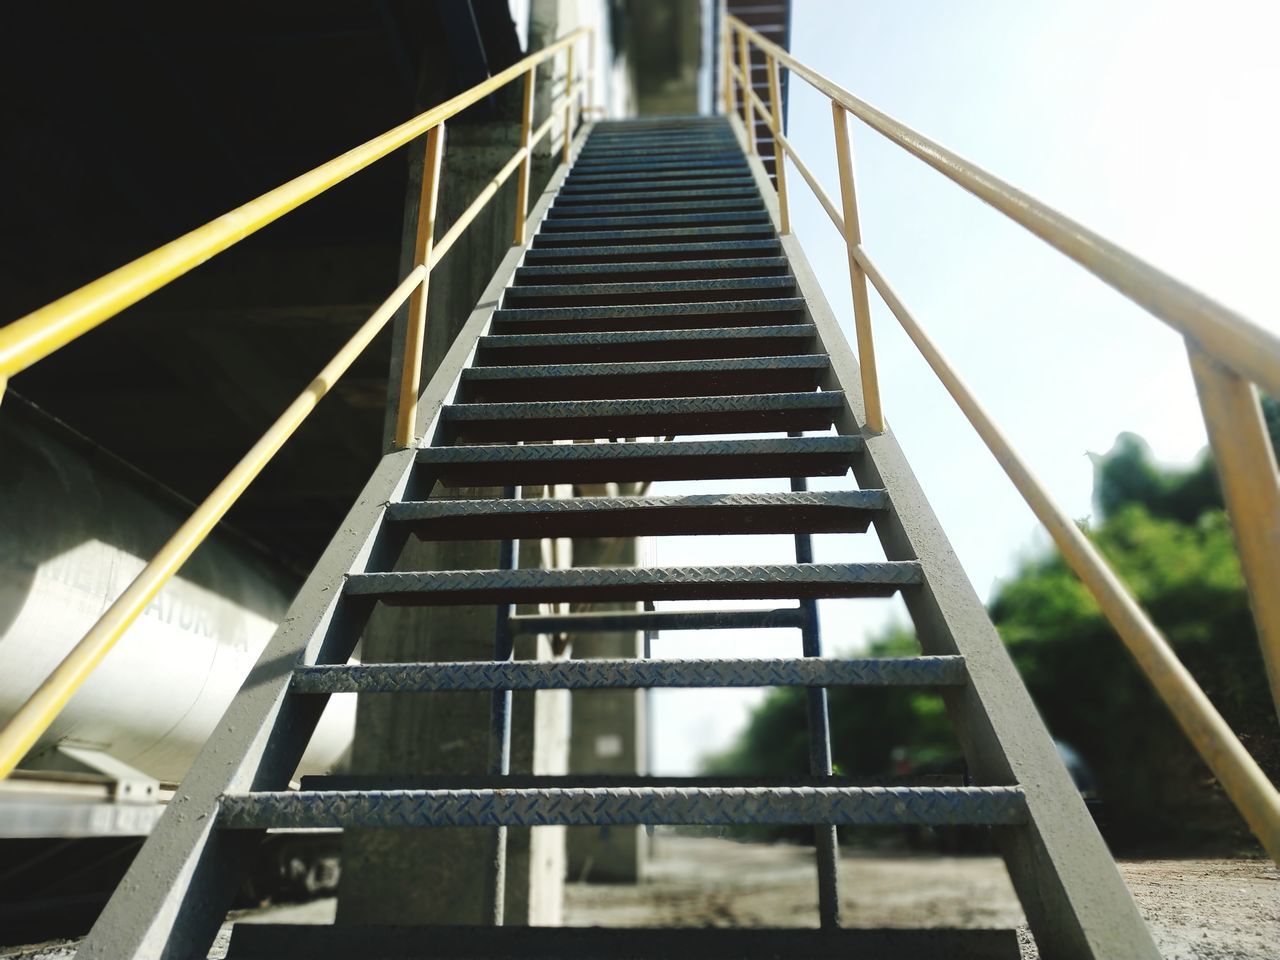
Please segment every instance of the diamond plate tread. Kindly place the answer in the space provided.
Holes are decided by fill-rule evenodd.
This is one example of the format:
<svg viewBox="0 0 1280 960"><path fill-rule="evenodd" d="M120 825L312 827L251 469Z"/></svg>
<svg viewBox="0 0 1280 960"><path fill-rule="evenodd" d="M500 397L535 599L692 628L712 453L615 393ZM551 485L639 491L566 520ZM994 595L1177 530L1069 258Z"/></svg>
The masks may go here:
<svg viewBox="0 0 1280 960"><path fill-rule="evenodd" d="M652 496L588 497L549 499L436 500L394 502L387 507L387 522L406 525L422 539L464 539L625 536L771 534L865 532L874 513L888 508L888 498L882 490L862 491Z"/></svg>
<svg viewBox="0 0 1280 960"><path fill-rule="evenodd" d="M766 357L601 363L541 364L517 366L468 367L462 374L463 382L511 380L543 380L573 377L605 377L698 374L725 372L803 370L825 370L830 363L826 354L810 354Z"/></svg>
<svg viewBox="0 0 1280 960"><path fill-rule="evenodd" d="M430 945L430 956L442 960L593 960L647 960L694 957L700 960L775 960L786 957L802 957L806 960L847 960L852 957L904 960L1020 960L1017 930L925 928L891 929L833 928L665 928L418 926L401 925L375 926L351 923L314 925L293 923L273 924L253 922L233 924L226 960L279 960L286 957L305 957L309 960L348 960L365 957L380 960L423 960L425 943Z"/></svg>
<svg viewBox="0 0 1280 960"><path fill-rule="evenodd" d="M442 417L446 420L504 420L510 418L548 419L558 417L586 417L601 418L656 414L736 413L762 411L801 409L837 410L843 405L843 391L818 392L620 400L562 401L479 404L455 404L444 407Z"/></svg>
<svg viewBox="0 0 1280 960"><path fill-rule="evenodd" d="M820 687L846 686L873 687L931 687L963 685L968 680L962 656L876 658L839 660L822 658L726 659L589 659L548 661L405 663L306 666L295 669L291 691L306 694L363 693L401 693L506 690L774 687L779 686Z"/></svg>
<svg viewBox="0 0 1280 960"><path fill-rule="evenodd" d="M835 564L796 564L631 568L598 568L436 571L350 574L344 587L348 595L375 598L389 604L436 605L577 601L699 599L767 599L884 597L921 582L920 565L914 561Z"/></svg>
<svg viewBox="0 0 1280 960"><path fill-rule="evenodd" d="M608 437L671 436L786 431L824 430L831 426L843 405L845 396L839 391L617 400L582 400L474 403L446 405L441 412L441 425L446 442L457 442L459 438L490 441L581 439Z"/></svg>
<svg viewBox="0 0 1280 960"><path fill-rule="evenodd" d="M634 164L649 160L679 160L683 157L742 157L741 148L728 137L712 137L682 142L652 143L645 142L595 143L588 142L577 157L577 163L603 164L616 163Z"/></svg>
<svg viewBox="0 0 1280 960"><path fill-rule="evenodd" d="M621 174L634 174L638 173L651 174L661 171L671 171L677 173L696 170L711 171L731 171L735 174L750 169L740 152L735 156L729 153L722 157L684 161L676 160L651 163L608 163L575 165L575 169L569 176L575 182Z"/></svg>
<svg viewBox="0 0 1280 960"><path fill-rule="evenodd" d="M708 341L775 338L804 340L814 337L816 326L807 322L784 325L692 328L666 330L582 332L545 334L492 335L479 338L479 349L533 348L559 346L594 346L659 343L685 341Z"/></svg>
<svg viewBox="0 0 1280 960"><path fill-rule="evenodd" d="M700 189L680 189L657 191L600 191L596 190L560 191L555 203L568 205L618 202L629 203L652 199L661 202L669 200L701 200L705 198L757 198L761 195L751 182L744 180L741 186L708 187Z"/></svg>
<svg viewBox="0 0 1280 960"><path fill-rule="evenodd" d="M673 244L620 245L608 246L537 248L528 250L525 255L525 264L532 264L540 261L570 257L627 256L643 257L664 254L679 254L758 251L762 253L781 251L780 241L774 240L729 240L717 242L700 242Z"/></svg>
<svg viewBox="0 0 1280 960"><path fill-rule="evenodd" d="M717 316L747 313L794 313L805 309L805 299L798 297L712 301L689 303L606 305L567 307L504 308L493 313L493 323L518 322L522 321L599 320L664 317Z"/></svg>
<svg viewBox="0 0 1280 960"><path fill-rule="evenodd" d="M644 212L749 209L753 212L764 209L763 201L758 194L754 196L747 195L737 199L711 199L691 198L680 201L668 201L656 200L639 202L589 203L567 205L557 202L547 214L553 219L567 217L612 215Z"/></svg>
<svg viewBox="0 0 1280 960"><path fill-rule="evenodd" d="M565 231L540 232L533 239L534 247L547 248L552 240L559 243L567 241L617 240L630 241L646 239L664 240L672 237L689 236L701 239L718 236L749 237L753 236L774 237L775 233L771 222L763 222L726 226L708 225L701 227L674 227L659 229L594 230L589 232Z"/></svg>
<svg viewBox="0 0 1280 960"><path fill-rule="evenodd" d="M647 227L684 224L718 224L771 225L767 211L755 209L741 212L682 214L677 213L647 216L559 218L549 216L543 220L539 233L559 232L563 230L579 230L592 227L615 228Z"/></svg>
<svg viewBox="0 0 1280 960"><path fill-rule="evenodd" d="M563 614L538 614L516 615L510 618L511 629L519 634L606 632L768 629L798 629L806 625L808 618L804 607L784 607L775 609L615 611L584 612Z"/></svg>
<svg viewBox="0 0 1280 960"><path fill-rule="evenodd" d="M643 169L692 169L708 166L729 166L741 163L743 156L740 149L711 145L674 148L668 151L651 153L627 152L608 153L583 151L576 160L569 177L611 172L620 169L627 171L639 166Z"/></svg>
<svg viewBox="0 0 1280 960"><path fill-rule="evenodd" d="M448 486L603 482L667 479L707 479L845 475L863 444L860 437L816 437L806 438L586 444L558 444L488 445L421 448L416 462L436 480Z"/></svg>
<svg viewBox="0 0 1280 960"><path fill-rule="evenodd" d="M587 275L659 272L686 272L749 269L786 269L789 264L787 258L779 256L758 256L752 257L712 258L685 260L634 261L621 263L571 263L542 266L532 265L519 267L516 272L516 282L532 278Z"/></svg>
<svg viewBox="0 0 1280 960"><path fill-rule="evenodd" d="M658 293L694 293L743 290L752 291L791 290L795 288L795 279L789 275L776 276L625 282L597 282L593 283L532 285L507 288L505 298L534 299L541 297L642 296Z"/></svg>
<svg viewBox="0 0 1280 960"><path fill-rule="evenodd" d="M747 175L712 178L703 177L683 179L665 178L654 180L635 180L627 182L625 186L614 187L606 184L585 183L576 185L566 182L561 188L560 197L575 197L579 195L618 191L623 195L630 196L651 191L662 192L687 189L713 191L719 189L737 189L748 188L757 193L753 177Z"/></svg>
<svg viewBox="0 0 1280 960"><path fill-rule="evenodd" d="M281 829L536 826L564 825L577 826L672 824L684 825L827 824L854 826L899 825L1018 825L1026 822L1025 797L1020 787L996 787L628 788L270 792L224 795L219 803L218 826L231 829Z"/></svg>

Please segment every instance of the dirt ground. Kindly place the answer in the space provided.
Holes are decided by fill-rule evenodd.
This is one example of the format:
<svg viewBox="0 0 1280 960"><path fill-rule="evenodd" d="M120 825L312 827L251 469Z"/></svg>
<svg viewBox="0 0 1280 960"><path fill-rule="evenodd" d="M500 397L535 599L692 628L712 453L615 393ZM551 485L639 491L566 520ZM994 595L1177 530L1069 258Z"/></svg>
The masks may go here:
<svg viewBox="0 0 1280 960"><path fill-rule="evenodd" d="M815 926L816 889L812 850L800 846L743 844L718 839L685 837L658 832L646 882L636 886L568 885L565 922L575 925ZM1277 960L1280 956L1280 872L1267 861L1229 860L1165 860L1120 863L1121 870L1166 960ZM843 919L846 926L1019 927L1025 958L1038 957L1002 861L995 857L946 857L845 851L840 867Z"/></svg>
<svg viewBox="0 0 1280 960"><path fill-rule="evenodd" d="M816 926L816 887L812 849L786 844L744 844L722 839L691 837L660 831L655 836L647 876L640 885L568 884L564 916L567 925L656 926ZM1280 871L1265 861L1229 860L1122 861L1121 869L1166 960L1277 960L1280 956ZM845 851L840 868L844 921L847 926L1019 927L1025 959L1038 957L1001 860L984 856L949 857ZM305 904L267 908L238 918L242 921L321 923L332 921L335 903L329 899ZM4 960L69 960L75 944L65 942L17 951L0 950ZM225 931L213 956L220 956L227 940Z"/></svg>

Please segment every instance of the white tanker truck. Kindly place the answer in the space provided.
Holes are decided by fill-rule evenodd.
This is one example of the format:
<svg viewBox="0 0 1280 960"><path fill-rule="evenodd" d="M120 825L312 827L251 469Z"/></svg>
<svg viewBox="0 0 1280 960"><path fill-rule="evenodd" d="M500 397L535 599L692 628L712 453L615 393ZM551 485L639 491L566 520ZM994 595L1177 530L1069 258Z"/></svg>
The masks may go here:
<svg viewBox="0 0 1280 960"><path fill-rule="evenodd" d="M83 871L88 846L117 850L117 865L149 830L252 667L286 609L298 580L272 564L267 554L229 535L215 535L198 551L120 641L12 777L0 782L0 943L15 942L4 934L30 936L15 895L44 887L56 890L60 859ZM9 396L0 423L0 721L8 720L178 525L187 509L175 496ZM304 758L300 773L326 773L341 766L354 732L355 698L333 698ZM332 872L322 856L302 855L267 870L288 874L304 888L326 885Z"/></svg>

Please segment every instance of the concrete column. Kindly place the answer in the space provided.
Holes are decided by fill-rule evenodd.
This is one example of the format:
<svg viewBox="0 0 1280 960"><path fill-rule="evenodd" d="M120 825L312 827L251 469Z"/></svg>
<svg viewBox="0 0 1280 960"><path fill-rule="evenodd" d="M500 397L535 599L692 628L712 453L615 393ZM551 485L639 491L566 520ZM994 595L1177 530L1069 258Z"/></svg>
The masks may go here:
<svg viewBox="0 0 1280 960"><path fill-rule="evenodd" d="M636 775L646 773L645 716L645 691L637 690L573 691L569 766L572 773ZM647 837L642 827L570 827L568 833L569 879L603 882L635 882L642 878ZM578 634L573 639L574 658L636 658L644 655L643 634L635 632ZM634 565L637 554L637 540L598 539L574 541L574 562L575 566ZM595 604L590 609L636 609L634 604Z"/></svg>
<svg viewBox="0 0 1280 960"><path fill-rule="evenodd" d="M338 915L339 923L483 923L485 832L477 828L403 831L349 831L345 838ZM366 696L360 699L351 771L360 774L484 774L487 762L490 695L486 693ZM423 382L434 371L510 245L515 187L509 181L433 273L430 290ZM491 658L496 613L494 607L378 608L363 635L359 654L365 662L476 660ZM447 129L438 231L446 229L515 151L517 133L509 123L455 124ZM510 830L506 923L555 923L560 907L564 855L557 853L555 832L531 842L528 831ZM533 772L536 763L553 766L556 749L563 751L568 709L552 693L515 697L512 772ZM497 566L497 543L420 543L411 539L396 569L404 570L484 569ZM421 166L420 152L412 155L406 228L411 253ZM399 317L393 335L391 389L398 385L404 321ZM501 493L492 489L453 489L442 492L449 497L490 497ZM536 162L532 180L535 197L549 177L550 163ZM522 552L522 563L537 562L536 543L532 554Z"/></svg>

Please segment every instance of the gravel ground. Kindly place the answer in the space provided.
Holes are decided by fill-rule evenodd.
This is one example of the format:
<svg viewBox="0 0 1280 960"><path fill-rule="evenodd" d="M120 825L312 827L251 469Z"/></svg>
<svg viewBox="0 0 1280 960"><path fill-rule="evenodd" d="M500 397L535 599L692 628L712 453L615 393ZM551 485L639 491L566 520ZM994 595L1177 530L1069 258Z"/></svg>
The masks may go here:
<svg viewBox="0 0 1280 960"><path fill-rule="evenodd" d="M566 892L565 923L578 926L817 926L813 851L794 845L742 844L720 839L687 837L659 831L646 879L639 885L568 884ZM1276 960L1280 955L1280 873L1266 860L1162 860L1121 862L1121 869L1166 960ZM847 851L840 864L844 920L847 926L1019 927L1025 959L1038 957L1001 861L993 856L944 857ZM322 923L333 920L333 899L269 908L239 917L239 921ZM71 941L14 951L0 950L4 960L69 960L75 948ZM213 957L224 951L228 927L224 931Z"/></svg>
<svg viewBox="0 0 1280 960"><path fill-rule="evenodd" d="M566 923L577 925L817 926L813 851L799 846L740 844L724 840L658 834L646 882L636 886L569 885L566 900ZM1266 860L1162 860L1120 863L1120 868L1166 960L1276 960L1280 955L1280 872ZM1038 957L1001 859L994 857L943 857L846 851L840 866L843 919L846 926L1019 927L1027 960Z"/></svg>

